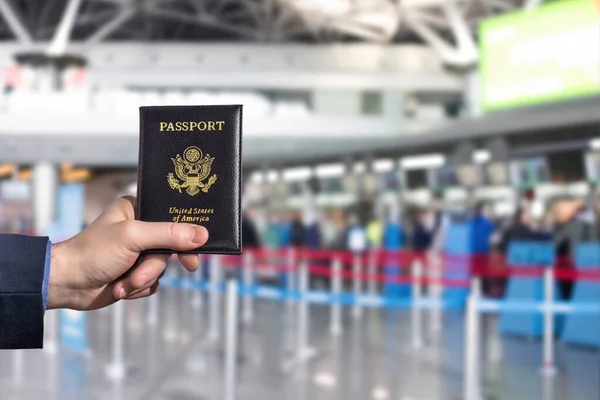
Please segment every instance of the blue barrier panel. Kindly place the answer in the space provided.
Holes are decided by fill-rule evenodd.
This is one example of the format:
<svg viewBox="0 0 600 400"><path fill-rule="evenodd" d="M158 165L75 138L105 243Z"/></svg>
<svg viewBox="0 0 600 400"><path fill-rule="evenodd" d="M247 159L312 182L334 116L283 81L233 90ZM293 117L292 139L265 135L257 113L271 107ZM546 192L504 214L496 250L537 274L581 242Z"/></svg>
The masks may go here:
<svg viewBox="0 0 600 400"><path fill-rule="evenodd" d="M445 262L445 266L449 270L444 273L444 279L455 280L470 280L471 276L471 261L470 257L454 258L449 257ZM461 305L460 309L464 308L470 289L465 287L445 287L443 295L444 299Z"/></svg>
<svg viewBox="0 0 600 400"><path fill-rule="evenodd" d="M555 265L555 248L553 242L533 242L529 244L533 246L532 258L532 262L537 265L546 266L551 266Z"/></svg>
<svg viewBox="0 0 600 400"><path fill-rule="evenodd" d="M402 249L403 237L402 228L399 224L391 223L387 223L384 229L383 245L385 250L391 252L397 252ZM383 285L383 292L386 297L391 298L408 298L411 293L409 284L407 284L396 282L385 282ZM400 275L401 267L410 267L408 266L401 266L396 256L384 257L384 275L391 277L399 277Z"/></svg>
<svg viewBox="0 0 600 400"><path fill-rule="evenodd" d="M447 255L466 256L472 254L471 243L471 228L468 222L462 223L453 223L448 226L445 237L444 250Z"/></svg>
<svg viewBox="0 0 600 400"><path fill-rule="evenodd" d="M517 241L509 243L509 248L507 256L507 263L512 266L549 266L555 264L555 252L553 243L549 242L523 241Z"/></svg>
<svg viewBox="0 0 600 400"><path fill-rule="evenodd" d="M520 267L549 266L554 265L554 249L552 243L542 242L513 242L508 245L507 263L512 267L516 268ZM522 335L529 337L541 337L543 330L543 315L532 311L517 313L507 311L501 313L500 324L500 331L505 334ZM541 302L544 298L544 288L543 277L526 277L512 276L509 281L505 297L506 301L529 302ZM562 318L555 317L555 334L561 330ZM554 292L557 293L557 285ZM559 297L555 295L555 300Z"/></svg>
<svg viewBox="0 0 600 400"><path fill-rule="evenodd" d="M445 309L459 309L461 304L441 299L437 299L423 298L416 302L409 298L390 298L378 295L360 295L356 296L351 293L343 293L336 295L329 292L320 291L292 292L274 286L252 285L248 286L244 285L238 285L238 290L240 295L249 295L260 299L284 301L289 299L296 300L304 299L308 302L314 304L326 305L337 303L347 306L351 306L358 304L365 307L380 308L410 308L414 305L424 309L432 309L436 308ZM160 286L181 289L194 289L204 291L214 291L225 292L225 284L212 285L209 283L201 281L194 281L171 277L162 277Z"/></svg>
<svg viewBox="0 0 600 400"><path fill-rule="evenodd" d="M453 223L448 226L445 236L446 240L444 244L445 253L449 256L445 263L448 270L444 275L445 278L455 280L470 280L471 276L471 262L470 257L473 253L471 236L472 232L471 225L467 222L462 223ZM461 309L464 308L469 291L469 288L449 287L444 289L443 299L459 304Z"/></svg>
<svg viewBox="0 0 600 400"><path fill-rule="evenodd" d="M560 301L556 301L547 306L545 302L520 301L516 300L502 300L482 298L478 303L477 307L480 313L493 313L504 312L514 314L529 314L533 313L542 315L546 310L548 306L554 314L576 314L585 316L596 315L600 314L600 303L590 303L588 302L576 303Z"/></svg>
<svg viewBox="0 0 600 400"><path fill-rule="evenodd" d="M595 347L600 347L600 312L595 315L570 315L566 320L565 327L562 338L566 343L570 343ZM575 267L581 270L600 270L600 243L585 243L577 246L575 250ZM588 302L600 304L600 283L595 282L577 281L572 299L572 303L584 302Z"/></svg>

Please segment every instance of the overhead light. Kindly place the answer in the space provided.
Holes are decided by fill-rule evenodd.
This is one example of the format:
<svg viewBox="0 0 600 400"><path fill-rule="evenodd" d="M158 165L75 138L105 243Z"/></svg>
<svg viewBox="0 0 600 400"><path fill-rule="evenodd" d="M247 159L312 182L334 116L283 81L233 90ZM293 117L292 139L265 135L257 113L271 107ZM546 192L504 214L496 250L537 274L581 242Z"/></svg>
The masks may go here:
<svg viewBox="0 0 600 400"><path fill-rule="evenodd" d="M14 164L4 163L6 164L0 164L0 177L12 176L14 173L16 168Z"/></svg>
<svg viewBox="0 0 600 400"><path fill-rule="evenodd" d="M391 159L378 159L380 160L375 160L373 164L373 168L374 172L381 173L383 173L394 170L394 161Z"/></svg>
<svg viewBox="0 0 600 400"><path fill-rule="evenodd" d="M336 387L337 383L337 381L336 377L329 373L319 373L315 375L313 380L315 384L316 385L323 388L332 388Z"/></svg>
<svg viewBox="0 0 600 400"><path fill-rule="evenodd" d="M30 181L32 178L33 174L31 169L22 169L24 170L20 170L17 175L18 180L26 181Z"/></svg>
<svg viewBox="0 0 600 400"><path fill-rule="evenodd" d="M490 161L491 157L491 153L487 150L476 150L478 151L474 151L472 156L473 162L482 164L487 162Z"/></svg>
<svg viewBox="0 0 600 400"><path fill-rule="evenodd" d="M66 170L62 172L61 177L64 182L79 182L88 180L91 176L91 171L86 168L80 168L78 169L74 169Z"/></svg>
<svg viewBox="0 0 600 400"><path fill-rule="evenodd" d="M308 167L299 167L297 168L292 168L284 170L282 173L283 180L288 181L299 181L308 179L312 174L312 170Z"/></svg>
<svg viewBox="0 0 600 400"><path fill-rule="evenodd" d="M437 168L443 166L446 161L446 157L442 154L429 154L420 156L408 157L401 159L401 165L402 169L408 170L413 169L422 169Z"/></svg>
<svg viewBox="0 0 600 400"><path fill-rule="evenodd" d="M343 175L345 171L345 166L339 162L335 164L330 164L320 165L316 167L315 172L318 177L322 178L335 177Z"/></svg>
<svg viewBox="0 0 600 400"><path fill-rule="evenodd" d="M268 182L274 182L278 180L279 175L278 171L274 170L268 170L266 174L266 178Z"/></svg>
<svg viewBox="0 0 600 400"><path fill-rule="evenodd" d="M598 138L590 140L589 145L590 148L594 150L600 150L600 138Z"/></svg>
<svg viewBox="0 0 600 400"><path fill-rule="evenodd" d="M386 388L379 386L377 386L372 389L372 399L375 400L385 400L389 399L389 392Z"/></svg>
<svg viewBox="0 0 600 400"><path fill-rule="evenodd" d="M265 177L263 173L261 172L253 172L250 177L250 181L253 183L259 183L263 181Z"/></svg>
<svg viewBox="0 0 600 400"><path fill-rule="evenodd" d="M66 171L74 169L73 168L73 164L69 163L62 163L60 167L62 171Z"/></svg>
<svg viewBox="0 0 600 400"><path fill-rule="evenodd" d="M353 167L353 171L356 173L364 173L366 170L366 166L365 162L356 162Z"/></svg>

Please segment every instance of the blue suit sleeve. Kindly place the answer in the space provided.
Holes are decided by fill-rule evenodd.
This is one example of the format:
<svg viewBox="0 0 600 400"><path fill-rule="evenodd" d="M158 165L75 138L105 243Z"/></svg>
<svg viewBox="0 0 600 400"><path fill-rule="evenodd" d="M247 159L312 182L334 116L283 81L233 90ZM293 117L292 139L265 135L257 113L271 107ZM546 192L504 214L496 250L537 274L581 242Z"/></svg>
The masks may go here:
<svg viewBox="0 0 600 400"><path fill-rule="evenodd" d="M0 234L0 349L14 349L39 348L43 347L45 302L44 291L47 298L48 279L44 278L49 272L49 241L47 237L33 237L17 235Z"/></svg>

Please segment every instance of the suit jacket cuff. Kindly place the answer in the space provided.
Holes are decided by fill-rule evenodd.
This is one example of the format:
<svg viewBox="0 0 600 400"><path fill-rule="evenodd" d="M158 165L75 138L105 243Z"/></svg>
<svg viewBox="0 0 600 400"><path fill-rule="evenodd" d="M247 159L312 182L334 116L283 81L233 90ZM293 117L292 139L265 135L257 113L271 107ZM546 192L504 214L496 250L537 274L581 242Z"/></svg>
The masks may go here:
<svg viewBox="0 0 600 400"><path fill-rule="evenodd" d="M39 348L43 347L44 325L44 303L43 294L45 270L48 253L48 237L33 237L18 235L0 235L0 348L11 349Z"/></svg>

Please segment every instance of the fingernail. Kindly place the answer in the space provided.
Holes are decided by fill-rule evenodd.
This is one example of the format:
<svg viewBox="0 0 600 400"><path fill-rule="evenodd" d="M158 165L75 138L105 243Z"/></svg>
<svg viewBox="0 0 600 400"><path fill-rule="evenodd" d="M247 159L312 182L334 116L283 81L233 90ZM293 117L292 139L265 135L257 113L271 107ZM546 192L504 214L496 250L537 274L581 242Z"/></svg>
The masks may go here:
<svg viewBox="0 0 600 400"><path fill-rule="evenodd" d="M123 287L120 289L119 296L121 299L125 298L126 294L126 292L124 288Z"/></svg>
<svg viewBox="0 0 600 400"><path fill-rule="evenodd" d="M206 241L207 235L208 234L206 228L199 226L195 228L195 232L194 236L192 240L193 243L203 243Z"/></svg>

